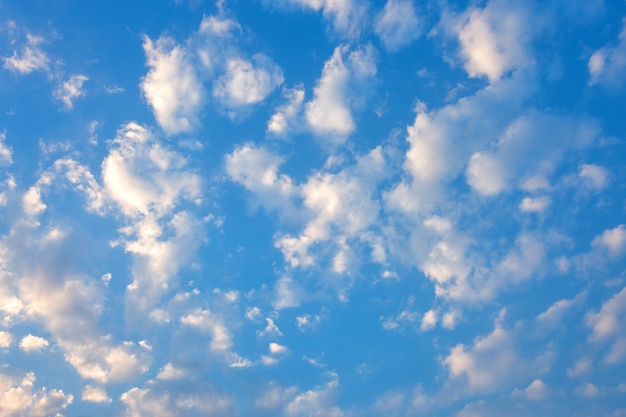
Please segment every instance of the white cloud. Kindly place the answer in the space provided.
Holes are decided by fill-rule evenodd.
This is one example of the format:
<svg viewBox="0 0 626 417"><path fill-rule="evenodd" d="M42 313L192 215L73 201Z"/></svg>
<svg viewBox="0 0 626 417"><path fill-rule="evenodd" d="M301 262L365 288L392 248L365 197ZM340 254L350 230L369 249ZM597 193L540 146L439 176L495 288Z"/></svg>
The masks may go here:
<svg viewBox="0 0 626 417"><path fill-rule="evenodd" d="M541 379L535 379L524 391L524 393L527 398L531 400L540 400L545 398L548 393L548 387Z"/></svg>
<svg viewBox="0 0 626 417"><path fill-rule="evenodd" d="M122 394L119 398L125 406L125 417L133 417L157 416L162 417L227 417L237 415L232 397L213 384L205 381L158 381L154 383L149 383L143 388L134 387Z"/></svg>
<svg viewBox="0 0 626 417"><path fill-rule="evenodd" d="M596 343L608 344L609 348L604 360L606 363L613 364L623 363L626 357L626 288L623 289L602 305L601 309L597 312L589 312L586 317L586 325L592 329L592 333L589 338L591 342Z"/></svg>
<svg viewBox="0 0 626 417"><path fill-rule="evenodd" d="M314 11L321 11L324 17L332 23L334 31L348 37L356 37L362 32L367 10L366 6L361 2L353 0L266 0L266 3L274 7L278 7L287 8L297 6L310 9Z"/></svg>
<svg viewBox="0 0 626 417"><path fill-rule="evenodd" d="M0 331L0 348L7 348L11 346L13 339L13 337L11 333L7 331Z"/></svg>
<svg viewBox="0 0 626 417"><path fill-rule="evenodd" d="M301 303L302 296L300 287L288 276L285 276L276 281L275 293L276 291L275 299L272 303L272 305L275 309L279 310L292 307L298 307Z"/></svg>
<svg viewBox="0 0 626 417"><path fill-rule="evenodd" d="M590 188L599 190L604 188L608 186L608 181L609 175L608 171L604 168L600 166L592 164L582 164L579 169L578 175L582 179L584 184Z"/></svg>
<svg viewBox="0 0 626 417"><path fill-rule="evenodd" d="M80 74L76 74L71 76L68 80L59 85L54 92L54 98L60 101L64 104L65 108L69 110L73 108L73 100L87 95L83 87L84 83L89 80L89 77Z"/></svg>
<svg viewBox="0 0 626 417"><path fill-rule="evenodd" d="M601 391L598 387L591 383L586 384L578 387L573 390L573 393L577 396L587 399L591 399L596 398L602 395Z"/></svg>
<svg viewBox="0 0 626 417"><path fill-rule="evenodd" d="M376 53L372 46L368 45L360 49L350 50L346 45L340 45L334 51L330 59L325 63L322 74L314 89L314 98L305 105L305 115L307 123L314 133L323 136L329 136L334 143L342 143L347 136L355 130L355 124L352 114L352 109L359 106L359 100L362 100L362 92L372 81L376 73Z"/></svg>
<svg viewBox="0 0 626 417"><path fill-rule="evenodd" d="M156 379L167 380L176 380L184 378L187 376L187 372L180 368L176 367L171 363L167 363L159 372Z"/></svg>
<svg viewBox="0 0 626 417"><path fill-rule="evenodd" d="M491 83L497 82L510 71L531 65L533 59L528 51L534 26L529 23L530 19L528 11L519 3L507 0L491 0L483 9L471 7L461 15L443 20L444 28L457 37L461 45L461 56L463 60L465 69L471 77L479 77L486 76Z"/></svg>
<svg viewBox="0 0 626 417"><path fill-rule="evenodd" d="M313 216L303 229L299 236L284 235L279 238L275 245L281 249L285 258L292 267L303 266L310 266L315 262L310 250L320 243L331 243L334 250L333 258L339 262L334 263L338 272L350 270L350 239L356 239L362 242L367 242L367 229L377 221L381 206L375 197L377 184L388 175L385 157L381 148L377 147L367 154L358 157L354 165L346 167L337 173L319 172L309 177L306 183L299 187L301 194L304 198L304 206Z"/></svg>
<svg viewBox="0 0 626 417"><path fill-rule="evenodd" d="M513 77L479 91L471 96L463 98L438 110L428 111L422 103L415 107L417 114L413 124L407 128L407 140L410 146L405 155L404 169L410 177L398 183L385 197L389 207L413 214L422 213L429 216L434 205L443 195L442 185L455 179L466 166L471 155L481 148L487 147L495 137L500 137L522 108L524 102L534 88L529 84L525 73L517 72Z"/></svg>
<svg viewBox="0 0 626 417"><path fill-rule="evenodd" d="M564 317L573 309L581 306L586 297L586 292L581 292L572 299L564 299L554 302L548 309L537 316L536 320L539 325L545 327L550 331L553 331L555 327L560 326Z"/></svg>
<svg viewBox="0 0 626 417"><path fill-rule="evenodd" d="M301 86L297 86L291 89L285 88L284 87L282 93L287 103L278 107L268 122L267 127L268 131L276 135L282 136L294 129L293 125L296 118L298 117L302 110L304 98L304 88Z"/></svg>
<svg viewBox="0 0 626 417"><path fill-rule="evenodd" d="M449 379L446 383L449 389L458 388L463 395L489 394L502 391L523 381L546 373L550 368L553 354L549 351L540 356L527 359L521 357L517 349L519 335L504 328L502 324L504 317L504 310L496 320L493 332L486 336L476 338L471 346L460 344L451 349L449 354L442 361L448 370Z"/></svg>
<svg viewBox="0 0 626 417"><path fill-rule="evenodd" d="M13 161L12 160L12 148L6 145L6 132L0 132L0 166L4 166L11 165Z"/></svg>
<svg viewBox="0 0 626 417"><path fill-rule="evenodd" d="M374 28L375 33L380 37L385 47L391 51L396 51L409 44L420 36L422 29L412 0L387 0L383 10L377 16Z"/></svg>
<svg viewBox="0 0 626 417"><path fill-rule="evenodd" d="M278 169L282 162L282 158L265 149L252 144L247 144L237 148L225 157L226 171L232 180L242 185L256 197L256 204L268 210L277 210L289 217L295 215L295 208L291 200L296 188L287 175L279 175Z"/></svg>
<svg viewBox="0 0 626 417"><path fill-rule="evenodd" d="M24 195L22 199L22 203L23 209L26 214L35 216L41 213L45 210L47 206L41 201L41 192L40 188L36 186L32 186Z"/></svg>
<svg viewBox="0 0 626 417"><path fill-rule="evenodd" d="M33 417L45 417L51 415L57 415L73 402L73 396L70 394L66 394L61 390L41 388L35 391L35 374L29 373L20 379L7 374L0 373L0 415L4 417L21 417L25 415Z"/></svg>
<svg viewBox="0 0 626 417"><path fill-rule="evenodd" d="M14 50L12 57L3 57L4 64L4 68L14 72L18 72L22 74L27 74L37 70L47 70L49 67L49 59L45 52L39 47L45 40L41 37L30 34L27 34L27 42L21 48L19 52Z"/></svg>
<svg viewBox="0 0 626 417"><path fill-rule="evenodd" d="M588 62L588 67L590 75L589 84L603 84L611 86L615 86L623 84L624 79L623 75L626 69L626 17L623 21L624 26L618 37L619 43L614 46L606 46L594 52Z"/></svg>
<svg viewBox="0 0 626 417"><path fill-rule="evenodd" d="M145 215L151 212L161 215L172 210L176 205L178 199L194 200L199 198L200 179L195 173L185 170L186 160L180 153L165 148L146 127L131 122L119 129L116 138L111 142L109 154L102 163L103 178L106 192L112 200L116 202L127 216Z"/></svg>
<svg viewBox="0 0 626 417"><path fill-rule="evenodd" d="M428 311L423 315L421 323L420 328L423 331L427 331L431 330L436 326L438 319L438 312L432 309Z"/></svg>
<svg viewBox="0 0 626 417"><path fill-rule="evenodd" d="M602 235L596 237L592 242L592 247L604 247L612 257L616 257L622 253L626 247L626 225L621 224L612 229L608 229L603 232Z"/></svg>
<svg viewBox="0 0 626 417"><path fill-rule="evenodd" d="M228 107L234 107L254 104L263 100L283 82L283 77L282 70L268 57L262 54L257 54L252 57L252 62L241 58L232 58L227 61L225 74L218 78L215 82L213 92L214 97L218 98Z"/></svg>
<svg viewBox="0 0 626 417"><path fill-rule="evenodd" d="M469 161L466 175L468 183L474 190L483 195L496 195L506 190L516 180L531 178L544 177L552 174L567 152L580 151L591 145L598 138L600 130L596 121L580 117L568 117L556 114L542 113L531 109L527 114L514 120L503 133L491 151L480 151L473 154ZM585 166L584 175L589 181L600 180L601 170ZM552 140L546 138L557 138Z"/></svg>
<svg viewBox="0 0 626 417"><path fill-rule="evenodd" d="M538 197L525 197L521 202L519 206L520 211L525 212L534 212L541 213L545 211L550 205L552 201L549 197L545 196L540 196Z"/></svg>
<svg viewBox="0 0 626 417"><path fill-rule="evenodd" d="M33 352L41 352L45 348L49 347L49 341L41 337L35 336L31 334L27 334L29 335L23 337L20 342L19 346L23 351L28 353Z"/></svg>
<svg viewBox="0 0 626 417"><path fill-rule="evenodd" d="M285 414L289 417L344 417L345 413L338 406L334 405L334 398L339 387L339 383L335 375L333 379L323 386L316 387L312 389L299 394L290 402L285 406Z"/></svg>
<svg viewBox="0 0 626 417"><path fill-rule="evenodd" d="M282 333L278 327L271 318L269 318L269 317L265 319L267 324L264 330L262 331L257 331L258 336L266 336L271 335L282 336Z"/></svg>
<svg viewBox="0 0 626 417"><path fill-rule="evenodd" d="M109 403L113 401L107 394L105 390L99 387L88 385L83 389L81 399L84 401L99 403Z"/></svg>
<svg viewBox="0 0 626 417"><path fill-rule="evenodd" d="M479 193L486 196L498 194L506 187L506 180L503 166L493 157L485 153L477 152L471 156L468 165L467 174L467 181L470 186Z"/></svg>
<svg viewBox="0 0 626 417"><path fill-rule="evenodd" d="M285 346L273 342L269 344L269 351L273 354L279 354L286 353L288 350L289 349Z"/></svg>
<svg viewBox="0 0 626 417"><path fill-rule="evenodd" d="M233 344L229 330L225 325L222 318L218 315L206 309L202 310L198 309L188 315L181 317L181 323L188 326L194 327L211 334L212 335L212 339L210 343L210 349L215 352L225 352L229 351Z"/></svg>
<svg viewBox="0 0 626 417"><path fill-rule="evenodd" d="M148 65L151 69L141 82L141 88L148 102L153 110L157 121L166 133L170 135L189 132L195 128L198 122L197 114L204 100L204 88L198 77L196 70L185 48L176 44L172 38L162 36L155 42L145 36L143 45Z"/></svg>

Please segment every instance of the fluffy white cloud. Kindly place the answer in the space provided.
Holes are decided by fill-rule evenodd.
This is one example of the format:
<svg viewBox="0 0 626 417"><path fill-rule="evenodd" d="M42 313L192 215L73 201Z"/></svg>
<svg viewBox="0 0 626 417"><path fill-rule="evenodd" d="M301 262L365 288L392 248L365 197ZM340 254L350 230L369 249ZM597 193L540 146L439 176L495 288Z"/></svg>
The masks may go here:
<svg viewBox="0 0 626 417"><path fill-rule="evenodd" d="M471 77L479 77L486 76L491 83L497 82L510 71L530 65L533 59L528 50L534 28L530 23L529 13L523 4L508 0L492 0L483 9L471 7L459 16L449 17L443 20L445 30L457 37L461 45L461 55L465 69Z"/></svg>
<svg viewBox="0 0 626 417"><path fill-rule="evenodd" d="M127 216L145 215L153 212L159 216L171 210L176 206L179 199L194 200L199 198L200 179L195 173L185 170L186 160L180 153L165 148L146 127L131 122L120 128L116 137L111 144L109 154L102 163L102 170L105 189L110 198L117 203Z"/></svg>
<svg viewBox="0 0 626 417"><path fill-rule="evenodd" d="M314 89L314 98L305 105L305 112L306 120L313 132L319 135L328 136L336 143L342 143L348 135L356 129L351 109L358 106L361 94L359 86L364 89L373 79L376 73L376 52L370 44L360 49L351 50L347 45L340 45L334 51L330 59L325 63L322 74Z"/></svg>
<svg viewBox="0 0 626 417"><path fill-rule="evenodd" d="M99 387L88 385L83 389L81 399L84 401L99 403L109 403L113 401L107 394L105 390Z"/></svg>
<svg viewBox="0 0 626 417"><path fill-rule="evenodd" d="M593 241L591 246L605 248L611 256L616 257L622 253L626 247L626 226L622 224L612 229L608 229L603 232L601 236L597 236Z"/></svg>
<svg viewBox="0 0 626 417"><path fill-rule="evenodd" d="M45 417L51 415L57 415L73 402L73 396L56 389L48 390L45 388L35 389L35 374L29 373L20 378L17 378L5 373L0 373L0 415L4 417L20 417L26 415L34 417Z"/></svg>
<svg viewBox="0 0 626 417"><path fill-rule="evenodd" d="M251 144L247 144L237 148L225 157L226 171L232 180L242 185L255 196L255 204L269 210L277 210L289 217L294 216L296 211L291 198L297 190L289 177L278 173L278 169L282 162L282 158L263 148Z"/></svg>
<svg viewBox="0 0 626 417"><path fill-rule="evenodd" d="M35 216L41 213L45 210L47 206L42 202L41 197L41 190L37 185L30 187L28 191L23 195L22 201L22 205L23 209L26 214Z"/></svg>
<svg viewBox="0 0 626 417"><path fill-rule="evenodd" d="M41 337L35 336L31 334L28 334L21 339L19 346L24 352L41 352L45 348L49 346L49 341Z"/></svg>
<svg viewBox="0 0 626 417"><path fill-rule="evenodd" d="M449 354L442 360L449 372L448 388L443 389L457 389L464 395L486 394L504 391L521 382L546 373L550 368L553 354L549 351L535 358L523 358L518 351L517 334L505 329L502 322L504 318L504 310L496 320L493 332L486 336L476 338L470 346L460 344L451 349Z"/></svg>
<svg viewBox="0 0 626 417"><path fill-rule="evenodd" d="M310 390L300 393L290 402L286 406L284 410L286 415L290 417L342 417L346 415L338 406L334 405L334 401L339 384L335 374L332 380L323 386L316 387Z"/></svg>
<svg viewBox="0 0 626 417"><path fill-rule="evenodd" d="M435 203L443 196L441 186L457 177L464 168L473 153L486 146L496 137L501 136L507 127L521 110L525 100L532 91L532 87L528 84L527 75L518 72L513 77L479 91L475 94L461 99L438 110L428 111L422 103L416 107L417 114L414 123L407 128L407 140L410 146L405 156L404 169L410 175L409 179L401 181L385 196L390 208L396 208L409 213L422 213L427 216Z"/></svg>
<svg viewBox="0 0 626 417"><path fill-rule="evenodd" d="M284 135L293 129L294 122L302 110L304 98L304 88L301 86L297 86L291 89L283 88L283 96L287 102L287 103L278 107L268 122L267 126L267 130L272 133L280 136Z"/></svg>
<svg viewBox="0 0 626 417"><path fill-rule="evenodd" d="M586 323L592 330L590 337L590 342L597 343L608 344L609 348L604 359L606 363L613 364L622 363L626 358L626 288L623 289L602 305L601 309L597 312L589 312L586 317Z"/></svg>
<svg viewBox="0 0 626 417"><path fill-rule="evenodd" d="M237 415L234 405L233 398L211 383L195 381L189 382L171 381L158 381L154 383L149 383L143 388L134 387L122 394L120 399L126 407L124 416L129 417L141 417L150 416L171 417L225 417Z"/></svg>
<svg viewBox="0 0 626 417"><path fill-rule="evenodd" d="M491 151L480 151L473 154L469 160L466 174L468 184L481 195L495 195L506 190L514 180L549 176L554 171L567 152L579 151L591 145L598 138L600 130L596 122L582 117L578 118L531 111L529 113L516 119L501 136ZM596 186L602 186L603 182L601 168L585 164L581 169L581 176ZM554 140L547 140L547 138L558 138Z"/></svg>
<svg viewBox="0 0 626 417"><path fill-rule="evenodd" d="M420 327L421 330L424 331L432 330L436 325L438 320L438 312L432 309L428 311L423 315Z"/></svg>
<svg viewBox="0 0 626 417"><path fill-rule="evenodd" d="M12 164L12 148L6 145L6 132L0 132L0 166L6 166Z"/></svg>
<svg viewBox="0 0 626 417"><path fill-rule="evenodd" d="M392 51L396 51L409 44L420 36L422 30L420 20L418 19L413 0L387 0L383 10L378 15L374 27L375 32L381 39L386 49Z"/></svg>
<svg viewBox="0 0 626 417"><path fill-rule="evenodd" d="M13 337L11 333L7 331L0 331L0 348L6 348L10 347L13 341Z"/></svg>
<svg viewBox="0 0 626 417"><path fill-rule="evenodd" d="M269 344L269 351L273 354L280 354L288 352L288 348L286 346L278 344L278 343L273 342Z"/></svg>
<svg viewBox="0 0 626 417"><path fill-rule="evenodd" d="M304 200L304 207L313 215L298 236L284 235L276 242L276 246L282 251L286 261L293 267L312 265L315 261L310 249L322 243L329 244L333 253L335 272L342 273L350 269L351 240L355 239L364 242L368 242L367 229L377 221L380 210L380 204L374 196L378 183L387 176L387 163L381 148L377 147L365 155L358 157L355 165L347 167L337 173L318 172L299 187Z"/></svg>
<svg viewBox="0 0 626 417"><path fill-rule="evenodd" d="M69 110L73 108L73 100L86 96L86 92L83 87L84 83L89 80L89 77L81 74L76 74L71 76L68 80L59 85L54 92L54 98L60 101L64 104L65 108Z"/></svg>
<svg viewBox="0 0 626 417"><path fill-rule="evenodd" d="M584 184L590 188L598 190L605 188L608 184L609 175L608 171L604 168L600 166L592 164L582 164L579 169L578 175L582 179Z"/></svg>
<svg viewBox="0 0 626 417"><path fill-rule="evenodd" d="M519 209L523 212L536 212L541 213L545 211L550 205L552 201L549 197L545 196L541 196L537 197L526 197L520 202Z"/></svg>
<svg viewBox="0 0 626 417"><path fill-rule="evenodd" d="M157 121L166 133L171 135L190 131L198 124L197 114L204 99L204 88L198 77L196 70L185 48L176 44L172 38L166 37L161 37L154 42L146 36L143 45L148 65L151 69L141 82L141 88L148 102L153 110Z"/></svg>
<svg viewBox="0 0 626 417"><path fill-rule="evenodd" d="M181 318L181 323L185 325L194 327L204 331L208 332L212 335L212 339L210 345L211 350L218 352L228 351L233 345L230 333L228 329L219 315L215 314L210 311L205 309L206 310L197 310Z"/></svg>
<svg viewBox="0 0 626 417"><path fill-rule="evenodd" d="M605 84L610 86L614 86L623 84L624 78L624 73L626 69L626 17L623 21L624 27L620 33L618 39L618 44L614 46L606 46L594 52L588 62L588 67L590 75L590 84Z"/></svg>
<svg viewBox="0 0 626 417"><path fill-rule="evenodd" d="M258 103L263 100L283 82L283 77L282 70L268 57L262 54L257 54L252 57L252 62L241 58L232 58L227 61L225 74L216 80L214 86L213 95L221 100L228 107L233 107Z"/></svg>
<svg viewBox="0 0 626 417"><path fill-rule="evenodd" d="M273 7L278 7L287 8L297 6L310 9L318 12L321 11L324 17L331 22L335 31L347 37L356 37L361 33L363 28L367 10L364 3L353 0L266 0L267 4Z"/></svg>
<svg viewBox="0 0 626 417"><path fill-rule="evenodd" d="M47 70L49 66L49 59L47 55L40 47L44 40L42 37L36 36L28 33L26 42L21 48L19 52L14 50L12 57L3 57L4 65L3 63L4 68L14 72L18 72L22 74L27 74L37 70Z"/></svg>

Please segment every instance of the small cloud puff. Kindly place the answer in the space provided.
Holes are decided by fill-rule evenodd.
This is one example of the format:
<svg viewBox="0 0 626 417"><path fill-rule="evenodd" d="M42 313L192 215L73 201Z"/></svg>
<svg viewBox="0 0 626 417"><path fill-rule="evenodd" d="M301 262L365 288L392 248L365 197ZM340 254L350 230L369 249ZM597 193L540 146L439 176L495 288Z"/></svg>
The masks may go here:
<svg viewBox="0 0 626 417"><path fill-rule="evenodd" d="M49 342L45 339L31 334L29 334L22 338L20 342L19 346L23 351L28 353L33 352L41 352L45 348L49 346Z"/></svg>
<svg viewBox="0 0 626 417"><path fill-rule="evenodd" d="M71 75L69 79L58 86L54 93L54 98L62 102L66 109L70 111L73 107L73 101L74 99L86 96L86 91L82 88L84 83L89 80L89 77L81 74Z"/></svg>
<svg viewBox="0 0 626 417"><path fill-rule="evenodd" d="M17 72L21 74L28 74L37 70L47 70L49 66L49 59L46 53L38 46L45 40L41 37L27 33L27 43L21 47L20 51L14 51L12 56L2 58L4 62L3 68L13 72Z"/></svg>
<svg viewBox="0 0 626 417"><path fill-rule="evenodd" d="M421 23L417 16L414 5L412 0L388 0L383 9L377 16L374 29L376 34L380 37L386 49L393 52L409 44L420 36L421 32Z"/></svg>
<svg viewBox="0 0 626 417"><path fill-rule="evenodd" d="M263 100L282 83L284 79L282 71L270 58L262 54L257 54L253 56L251 62L242 58L232 58L227 61L225 74L218 78L215 83L213 93L214 97L218 98L227 107L235 107L254 104Z"/></svg>

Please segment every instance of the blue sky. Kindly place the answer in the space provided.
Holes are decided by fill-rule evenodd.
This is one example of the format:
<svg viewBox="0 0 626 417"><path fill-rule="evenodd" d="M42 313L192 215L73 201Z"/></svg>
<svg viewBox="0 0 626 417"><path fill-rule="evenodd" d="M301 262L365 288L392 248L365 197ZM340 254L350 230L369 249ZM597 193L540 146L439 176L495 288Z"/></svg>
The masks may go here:
<svg viewBox="0 0 626 417"><path fill-rule="evenodd" d="M82 2L76 0L0 2L0 416L283 416L287 417L514 416L626 416L626 134L626 3L620 0L485 1L339 0L186 0Z"/></svg>

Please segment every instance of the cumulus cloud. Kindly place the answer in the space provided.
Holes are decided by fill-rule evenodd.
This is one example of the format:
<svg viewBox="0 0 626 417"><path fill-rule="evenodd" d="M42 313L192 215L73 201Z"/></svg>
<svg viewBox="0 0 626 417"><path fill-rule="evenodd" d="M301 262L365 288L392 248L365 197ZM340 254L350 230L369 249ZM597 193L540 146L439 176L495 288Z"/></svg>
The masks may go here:
<svg viewBox="0 0 626 417"><path fill-rule="evenodd" d="M358 36L362 32L366 15L367 9L365 5L355 0L282 0L274 1L266 0L267 4L273 7L286 8L291 8L298 7L312 10L317 12L321 11L323 15L332 25L334 31L344 36L353 38Z"/></svg>
<svg viewBox="0 0 626 417"><path fill-rule="evenodd" d="M283 162L282 158L266 149L252 144L246 144L236 148L233 152L227 155L225 159L227 173L232 180L242 185L255 196L255 206L260 206L269 211L279 211L288 217L295 216L296 210L291 199L296 191L296 187L288 176L279 174L278 169Z"/></svg>
<svg viewBox="0 0 626 417"><path fill-rule="evenodd" d="M319 386L299 394L288 403L284 409L285 414L290 417L302 417L306 416L325 417L345 417L344 411L334 404L336 393L339 388L339 382L336 375L332 375L333 379L324 385Z"/></svg>
<svg viewBox="0 0 626 417"><path fill-rule="evenodd" d="M457 38L461 47L460 53L466 72L472 77L481 77L486 76L491 83L497 82L510 71L530 65L533 59L528 49L532 36L533 26L529 24L529 13L522 4L507 0L492 0L483 8L471 7L463 13L457 16L447 16L442 22L445 30Z"/></svg>
<svg viewBox="0 0 626 417"><path fill-rule="evenodd" d="M44 387L39 389L34 388L36 379L34 373L29 373L21 377L17 377L4 373L0 373L0 415L8 417L18 417L26 415L34 417L45 417L51 415L57 415L65 409L73 402L73 396L56 389L48 390Z"/></svg>
<svg viewBox="0 0 626 417"><path fill-rule="evenodd" d="M148 65L151 69L141 82L141 88L146 99L152 108L157 121L166 133L171 135L191 131L198 123L197 114L204 99L204 88L198 77L196 70L188 55L187 51L183 46L177 45L173 39L165 36L153 41L145 36L143 45Z"/></svg>
<svg viewBox="0 0 626 417"><path fill-rule="evenodd" d="M99 403L109 403L113 401L107 394L105 390L99 387L88 385L83 389L81 398L83 401Z"/></svg>
<svg viewBox="0 0 626 417"><path fill-rule="evenodd" d="M4 62L3 67L8 70L22 74L27 74L39 70L47 70L49 67L49 59L47 55L40 47L44 40L42 37L37 36L27 33L27 42L20 48L19 52L14 49L12 57L3 57L2 59Z"/></svg>
<svg viewBox="0 0 626 417"><path fill-rule="evenodd" d="M213 91L213 95L219 99L228 107L234 107L253 104L257 103L263 100L283 82L283 77L282 70L268 57L262 54L257 54L253 56L251 61L240 58L232 58L227 61L225 74L219 77L215 82Z"/></svg>
<svg viewBox="0 0 626 417"><path fill-rule="evenodd" d="M12 160L12 148L6 145L6 132L0 132L0 166L4 166L11 165L13 161Z"/></svg>
<svg viewBox="0 0 626 417"><path fill-rule="evenodd" d="M125 417L141 417L151 415L166 417L225 417L237 415L233 398L218 387L207 381L176 381L172 383L168 381L158 381L155 383L151 383L142 388L134 387L122 394L120 398L125 407Z"/></svg>
<svg viewBox="0 0 626 417"><path fill-rule="evenodd" d="M31 334L28 334L21 339L19 346L24 352L40 352L49 346L49 341L41 337L35 336Z"/></svg>
<svg viewBox="0 0 626 417"><path fill-rule="evenodd" d="M76 74L71 76L68 80L60 84L54 92L54 99L61 101L67 110L71 110L73 107L73 100L86 96L86 92L83 87L84 83L89 80L89 77L81 74Z"/></svg>
<svg viewBox="0 0 626 417"><path fill-rule="evenodd" d="M468 184L478 193L487 196L496 195L506 190L516 180L548 176L554 171L567 152L578 152L593 144L599 135L600 129L595 120L550 114L531 110L528 114L520 117L511 123L495 145L493 150L476 152L470 157L466 174ZM595 186L601 186L605 180L601 178L603 173L600 167L585 165L581 168L581 175ZM547 138L559 138L555 140L547 140Z"/></svg>
<svg viewBox="0 0 626 417"><path fill-rule="evenodd" d="M534 212L541 213L545 211L549 207L551 203L551 199L546 196L540 196L538 197L525 197L521 202L519 206L520 211L525 212Z"/></svg>
<svg viewBox="0 0 626 417"><path fill-rule="evenodd" d="M521 382L546 373L550 368L552 355L549 351L535 358L523 358L517 350L517 334L504 328L502 321L505 314L503 310L495 323L495 328L489 335L476 338L470 346L461 344L452 348L449 353L442 361L448 371L449 381L447 382L450 388L455 387L464 395L487 394L502 391Z"/></svg>
<svg viewBox="0 0 626 417"><path fill-rule="evenodd" d="M593 164L583 164L579 167L579 171L578 175L586 186L593 189L600 190L604 188L608 185L609 174L607 170L600 166Z"/></svg>
<svg viewBox="0 0 626 417"><path fill-rule="evenodd" d="M611 256L616 257L622 253L626 247L626 226L622 224L612 229L608 229L603 232L602 235L596 237L592 242L592 246L603 248L608 251Z"/></svg>
<svg viewBox="0 0 626 417"><path fill-rule="evenodd" d="M334 51L332 56L325 64L321 76L314 89L314 98L305 104L305 116L310 129L316 134L330 137L334 143L341 143L356 128L352 113L353 108L358 107L360 98L359 86L365 88L373 79L376 73L376 54L371 44L359 49L351 50L347 45L340 45Z"/></svg>
<svg viewBox="0 0 626 417"><path fill-rule="evenodd" d="M393 52L409 44L420 36L422 30L420 20L417 15L414 4L412 0L387 0L383 10L377 16L374 28L375 33L380 37L386 49Z"/></svg>
<svg viewBox="0 0 626 417"><path fill-rule="evenodd" d="M0 331L0 348L6 348L10 347L13 341L13 337L11 333L7 331Z"/></svg>
<svg viewBox="0 0 626 417"><path fill-rule="evenodd" d="M278 107L268 122L267 126L267 130L275 135L282 136L294 129L294 122L301 112L302 110L304 98L304 88L301 86L297 86L291 89L285 88L284 87L282 93L286 103Z"/></svg>
<svg viewBox="0 0 626 417"><path fill-rule="evenodd" d="M589 59L588 66L590 77L589 84L602 84L612 86L618 86L623 84L624 79L623 75L626 69L626 17L623 21L624 27L618 37L618 41L617 45L611 46L608 45L594 52Z"/></svg>
<svg viewBox="0 0 626 417"><path fill-rule="evenodd" d="M589 338L591 342L610 346L604 359L606 363L613 364L623 363L626 358L626 324L626 288L623 288L620 292L604 303L598 312L590 311L586 317L586 325L591 328L592 332Z"/></svg>

